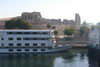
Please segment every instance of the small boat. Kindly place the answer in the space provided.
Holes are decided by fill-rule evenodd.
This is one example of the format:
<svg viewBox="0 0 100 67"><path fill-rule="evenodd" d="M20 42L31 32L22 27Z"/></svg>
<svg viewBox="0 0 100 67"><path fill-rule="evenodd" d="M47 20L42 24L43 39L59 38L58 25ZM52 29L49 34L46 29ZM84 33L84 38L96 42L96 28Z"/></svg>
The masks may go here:
<svg viewBox="0 0 100 67"><path fill-rule="evenodd" d="M48 52L62 52L67 50L71 48L73 46L67 45L59 45L55 47L50 51Z"/></svg>

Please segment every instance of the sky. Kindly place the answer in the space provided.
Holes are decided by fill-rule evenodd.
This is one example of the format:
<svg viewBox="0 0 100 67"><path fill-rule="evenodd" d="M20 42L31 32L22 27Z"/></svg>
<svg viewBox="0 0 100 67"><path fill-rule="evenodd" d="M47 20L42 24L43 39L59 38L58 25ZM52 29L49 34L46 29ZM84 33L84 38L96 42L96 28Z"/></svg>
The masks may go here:
<svg viewBox="0 0 100 67"><path fill-rule="evenodd" d="M0 0L0 18L5 18L10 17L21 16L21 13L24 12L31 12L35 11L37 12L41 12L41 14L43 18L54 19L63 19L61 20L66 19L70 20L73 19L74 21L75 17L75 13L79 13L79 14L81 18L81 22L86 21L88 23L96 23L100 22L100 0Z"/></svg>

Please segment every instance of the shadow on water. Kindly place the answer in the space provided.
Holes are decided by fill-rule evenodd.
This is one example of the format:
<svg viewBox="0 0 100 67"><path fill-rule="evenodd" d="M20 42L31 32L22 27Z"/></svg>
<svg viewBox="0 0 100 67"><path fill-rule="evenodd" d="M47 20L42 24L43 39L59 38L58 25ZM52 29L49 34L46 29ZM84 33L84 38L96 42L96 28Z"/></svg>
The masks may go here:
<svg viewBox="0 0 100 67"><path fill-rule="evenodd" d="M100 55L98 54L95 53L97 52L93 53L95 52L90 53L92 52L88 52L88 55L89 67L100 67Z"/></svg>
<svg viewBox="0 0 100 67"><path fill-rule="evenodd" d="M5 55L0 55L0 67L88 67L87 52L86 50L82 50L81 48L81 50L73 49L71 50L70 50L66 52L58 53L44 54L25 54L27 55L23 54L9 54L11 55L5 54L7 55L3 54Z"/></svg>

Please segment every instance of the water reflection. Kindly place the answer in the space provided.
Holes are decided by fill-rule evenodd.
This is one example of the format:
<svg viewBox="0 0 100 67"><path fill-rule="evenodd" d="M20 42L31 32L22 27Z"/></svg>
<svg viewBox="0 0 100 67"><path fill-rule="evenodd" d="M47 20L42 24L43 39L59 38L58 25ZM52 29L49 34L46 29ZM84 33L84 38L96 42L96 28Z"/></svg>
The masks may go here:
<svg viewBox="0 0 100 67"><path fill-rule="evenodd" d="M98 56L93 53L93 55L89 53L88 55L89 67L100 67L100 56Z"/></svg>
<svg viewBox="0 0 100 67"><path fill-rule="evenodd" d="M41 54L35 55L37 54L33 55L35 54L25 55L23 54L19 55L15 55L17 54L13 55L0 55L0 67L88 67L89 66L88 63L87 50L83 49L77 49L79 50L75 49L73 49L67 52L59 53L45 54Z"/></svg>

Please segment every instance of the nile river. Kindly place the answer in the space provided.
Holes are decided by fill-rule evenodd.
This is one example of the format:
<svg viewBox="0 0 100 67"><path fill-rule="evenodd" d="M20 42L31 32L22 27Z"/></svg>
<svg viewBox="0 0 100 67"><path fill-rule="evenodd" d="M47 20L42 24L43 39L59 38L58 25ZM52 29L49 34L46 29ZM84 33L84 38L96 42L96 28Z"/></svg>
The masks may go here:
<svg viewBox="0 0 100 67"><path fill-rule="evenodd" d="M28 55L0 55L0 67L90 67L89 61L87 53L87 49L72 49L66 52L58 53L40 54L36 55L32 54Z"/></svg>

